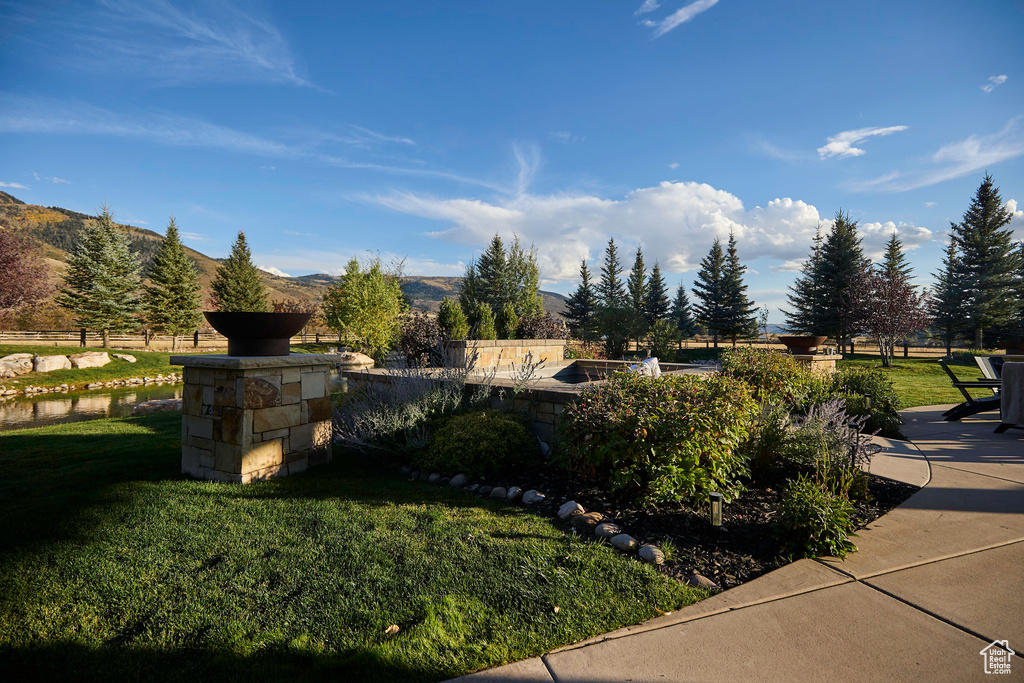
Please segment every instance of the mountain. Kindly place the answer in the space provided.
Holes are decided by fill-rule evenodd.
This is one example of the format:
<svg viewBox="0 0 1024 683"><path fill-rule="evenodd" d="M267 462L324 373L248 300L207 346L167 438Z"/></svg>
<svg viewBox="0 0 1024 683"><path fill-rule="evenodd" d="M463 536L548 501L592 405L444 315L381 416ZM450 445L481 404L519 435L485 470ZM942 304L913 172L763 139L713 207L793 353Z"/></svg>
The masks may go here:
<svg viewBox="0 0 1024 683"><path fill-rule="evenodd" d="M27 204L0 190L0 224L25 231L42 244L42 254L54 277L65 272L68 253L73 250L86 226L96 221L96 217L57 207L46 207ZM423 312L438 312L441 299L457 297L461 289L462 277L407 276L402 278L402 289L412 302L412 310ZM295 277L284 277L261 271L270 299L313 300L319 298L328 287L340 278L326 274L313 274ZM154 231L125 224L115 224L130 238L132 251L139 254L146 272L163 237ZM207 289L214 278L221 260L211 258L196 250L185 247L197 268L201 285ZM563 294L541 291L544 310L557 314L565 309Z"/></svg>

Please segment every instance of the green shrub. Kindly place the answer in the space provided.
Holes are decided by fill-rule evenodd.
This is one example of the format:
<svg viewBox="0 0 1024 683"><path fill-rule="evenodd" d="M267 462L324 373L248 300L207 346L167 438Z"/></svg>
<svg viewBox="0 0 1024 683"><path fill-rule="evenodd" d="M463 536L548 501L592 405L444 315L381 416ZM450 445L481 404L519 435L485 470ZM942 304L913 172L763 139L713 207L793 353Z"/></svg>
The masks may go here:
<svg viewBox="0 0 1024 683"><path fill-rule="evenodd" d="M790 355L773 350L739 347L723 351L720 360L724 373L744 381L753 387L755 399L760 403L781 404L790 404L801 398L812 376L808 368Z"/></svg>
<svg viewBox="0 0 1024 683"><path fill-rule="evenodd" d="M860 426L845 410L842 398L812 406L804 419L798 419L785 437L783 448L783 456L785 460L807 468L813 468L818 482L834 494L846 497L867 497L867 476L863 471L875 451L869 435L862 433Z"/></svg>
<svg viewBox="0 0 1024 683"><path fill-rule="evenodd" d="M848 539L853 533L853 524L851 517L853 506L847 498L832 492L813 479L801 474L787 486L775 526L775 531L782 544L784 552L792 559L828 555L843 559L849 551L856 550L856 546Z"/></svg>
<svg viewBox="0 0 1024 683"><path fill-rule="evenodd" d="M745 439L757 408L747 384L729 377L713 376L705 380L691 375L665 375L656 379L633 373L616 373L606 382L583 390L577 400L566 405L560 425L563 452L569 466L584 475L596 477L614 490L622 491L651 503L677 502L698 503L714 490L730 499L743 488L739 478L747 472L746 461L736 447Z"/></svg>
<svg viewBox="0 0 1024 683"><path fill-rule="evenodd" d="M651 344L651 355L660 359L664 362L667 362L674 358L680 337L678 329L674 323L667 320L656 320L650 328L649 333L649 337Z"/></svg>
<svg viewBox="0 0 1024 683"><path fill-rule="evenodd" d="M742 453L748 460L752 475L755 479L769 473L784 456L790 424L790 414L784 406L762 406L760 415L752 422L749 435L740 447Z"/></svg>
<svg viewBox="0 0 1024 683"><path fill-rule="evenodd" d="M863 368L848 368L832 375L831 390L833 397L842 397L845 401L845 409L850 414L864 419L863 430L873 433L877 432L886 437L899 438L902 421L898 413L899 407L899 396L890 378L884 372ZM872 394L872 408L868 410L865 396L866 392Z"/></svg>
<svg viewBox="0 0 1024 683"><path fill-rule="evenodd" d="M518 468L535 465L539 454L539 446L536 439L530 432L523 419L516 415L492 409L468 412L451 418L432 435L426 450L414 454L414 463L424 469L451 475L461 472L484 476L494 476L511 472Z"/></svg>

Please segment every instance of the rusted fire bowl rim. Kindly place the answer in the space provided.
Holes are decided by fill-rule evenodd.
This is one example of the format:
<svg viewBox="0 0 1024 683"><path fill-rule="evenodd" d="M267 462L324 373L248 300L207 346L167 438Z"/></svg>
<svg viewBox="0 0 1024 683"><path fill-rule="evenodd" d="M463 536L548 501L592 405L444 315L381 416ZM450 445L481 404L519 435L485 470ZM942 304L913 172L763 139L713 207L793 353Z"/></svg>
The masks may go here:
<svg viewBox="0 0 1024 683"><path fill-rule="evenodd" d="M779 336L779 341L785 345L792 353L796 354L813 355L817 353L817 348L825 342L827 338L826 336Z"/></svg>
<svg viewBox="0 0 1024 683"><path fill-rule="evenodd" d="M290 339L304 327L311 317L311 313L217 312L204 312L205 318L216 331L228 338L228 356L286 356L290 354Z"/></svg>

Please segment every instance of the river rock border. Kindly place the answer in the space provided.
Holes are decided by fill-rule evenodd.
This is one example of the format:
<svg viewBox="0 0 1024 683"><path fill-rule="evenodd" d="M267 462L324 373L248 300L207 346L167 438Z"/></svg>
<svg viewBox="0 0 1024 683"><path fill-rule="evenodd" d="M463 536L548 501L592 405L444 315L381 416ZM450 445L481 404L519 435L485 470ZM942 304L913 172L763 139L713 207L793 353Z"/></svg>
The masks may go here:
<svg viewBox="0 0 1024 683"><path fill-rule="evenodd" d="M29 385L22 387L12 387L8 385L0 384L0 398L10 398L18 395L31 396L49 393L66 393L71 391L90 390L105 388L119 388L135 386L148 386L158 384L174 384L183 382L181 374L170 373L150 376L93 382L78 384L62 384L58 386L44 387ZM18 384L17 379L10 384Z"/></svg>
<svg viewBox="0 0 1024 683"><path fill-rule="evenodd" d="M622 530L617 524L605 520L603 513L596 511L588 511L577 502L565 499L556 509L554 501L548 501L547 495L536 489L525 490L518 486L504 487L471 482L469 477L462 473L447 477L438 472L419 471L410 465L401 465L396 461L389 464L389 468L397 471L411 481L419 481L461 489L480 497L527 505L547 513L554 511L554 516L564 522L568 522L573 531L581 535L592 535L608 543L624 554L635 555L639 560L656 565L664 565L665 553L655 544L642 543ZM685 576L686 584L713 592L720 590L719 586L699 573L691 572Z"/></svg>

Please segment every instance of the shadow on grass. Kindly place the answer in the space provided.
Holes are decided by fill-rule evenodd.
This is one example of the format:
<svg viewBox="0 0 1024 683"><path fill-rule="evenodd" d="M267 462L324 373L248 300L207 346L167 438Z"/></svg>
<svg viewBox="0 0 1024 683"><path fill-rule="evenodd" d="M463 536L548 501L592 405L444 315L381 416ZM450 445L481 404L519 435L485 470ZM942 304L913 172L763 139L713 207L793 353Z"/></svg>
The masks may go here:
<svg viewBox="0 0 1024 683"><path fill-rule="evenodd" d="M132 483L173 481L190 487L188 495L224 499L303 499L318 500L341 498L373 508L396 504L438 504L458 508L485 507L491 515L502 517L524 514L522 510L496 502L484 501L455 489L404 480L348 451L336 448L334 462L295 476L244 486L192 480L180 474L180 412L114 420L101 420L0 435L0 462L4 463L0 480L0 516L6 523L0 527L0 554L31 544L90 533L81 527L80 510L97 504L112 509L129 502L136 490Z"/></svg>
<svg viewBox="0 0 1024 683"><path fill-rule="evenodd" d="M219 682L248 681L329 681L340 676L352 681L438 681L452 676L450 671L414 668L382 658L372 650L355 649L340 653L312 652L289 648L271 648L250 656L241 656L227 650L217 651L190 648L164 649L113 646L87 647L75 642L57 641L40 646L0 648L0 669L8 682L81 681L215 681Z"/></svg>

